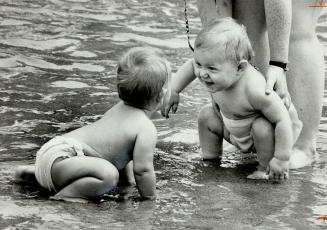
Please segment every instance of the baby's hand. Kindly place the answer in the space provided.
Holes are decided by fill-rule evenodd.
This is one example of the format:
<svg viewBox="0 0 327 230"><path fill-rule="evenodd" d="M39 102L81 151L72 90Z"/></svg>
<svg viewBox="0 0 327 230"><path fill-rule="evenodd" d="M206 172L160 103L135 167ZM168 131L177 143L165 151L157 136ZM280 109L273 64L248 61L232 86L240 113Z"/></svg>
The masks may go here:
<svg viewBox="0 0 327 230"><path fill-rule="evenodd" d="M174 114L177 110L178 105L179 101L179 95L175 90L171 89L169 91L168 89L163 98L163 99L161 107L161 113L164 117L168 118L170 116L168 116L171 109Z"/></svg>
<svg viewBox="0 0 327 230"><path fill-rule="evenodd" d="M269 179L278 180L284 180L288 179L289 175L288 168L289 170L289 161L285 161L277 159L278 158L273 157L269 163L268 169L267 170L269 175Z"/></svg>

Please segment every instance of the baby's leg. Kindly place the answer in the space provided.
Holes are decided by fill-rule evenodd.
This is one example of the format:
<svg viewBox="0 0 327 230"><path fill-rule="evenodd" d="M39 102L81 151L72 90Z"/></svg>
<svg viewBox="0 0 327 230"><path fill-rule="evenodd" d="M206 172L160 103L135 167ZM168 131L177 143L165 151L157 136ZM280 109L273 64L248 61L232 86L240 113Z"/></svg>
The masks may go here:
<svg viewBox="0 0 327 230"><path fill-rule="evenodd" d="M14 174L14 178L15 182L33 181L36 181L35 174L35 166L33 165L22 165L17 167Z"/></svg>
<svg viewBox="0 0 327 230"><path fill-rule="evenodd" d="M119 173L115 166L108 161L100 158L84 156L80 157L76 156L77 157L66 158L62 160L60 159L53 164L51 173L53 182L56 188L59 192L55 195L55 198L73 200L70 198L91 199L97 198L112 189L118 184Z"/></svg>
<svg viewBox="0 0 327 230"><path fill-rule="evenodd" d="M251 133L254 141L254 145L257 152L257 156L258 158L259 164L257 167L257 171L256 171L248 176L247 178L252 179L268 179L269 177L267 173L266 175L266 170L270 160L273 158L274 152L274 128L270 122L264 118L263 117L259 117L253 122Z"/></svg>
<svg viewBox="0 0 327 230"><path fill-rule="evenodd" d="M211 105L206 105L200 112L198 119L199 135L200 143L201 151L202 149L203 160L214 160L221 159L222 151L222 145L224 133L223 123L220 117L219 118Z"/></svg>

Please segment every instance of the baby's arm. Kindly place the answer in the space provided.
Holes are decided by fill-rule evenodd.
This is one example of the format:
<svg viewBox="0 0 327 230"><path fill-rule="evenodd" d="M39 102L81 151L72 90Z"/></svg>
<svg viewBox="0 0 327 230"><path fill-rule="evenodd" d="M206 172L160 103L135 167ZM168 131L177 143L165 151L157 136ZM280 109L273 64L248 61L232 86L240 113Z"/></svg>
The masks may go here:
<svg viewBox="0 0 327 230"><path fill-rule="evenodd" d="M177 109L179 101L179 93L190 83L196 78L195 73L194 75L193 59L190 59L180 67L174 77L172 77L171 85L168 85L168 89L165 95L164 96L162 105L161 110L161 112L164 117L168 117L168 115L171 108L174 114L175 113Z"/></svg>
<svg viewBox="0 0 327 230"><path fill-rule="evenodd" d="M290 118L289 114L285 106L282 101L277 94L273 92L269 95L265 95L263 91L259 90L255 90L260 92L257 92L252 95L250 103L252 104L255 109L260 110L265 117L274 125L275 129L275 141L274 156L269 163L269 178L283 179L288 177L288 163L291 153L293 142L292 124Z"/></svg>
<svg viewBox="0 0 327 230"><path fill-rule="evenodd" d="M141 131L137 136L135 143L133 154L133 169L137 187L140 194L143 198L150 199L155 199L156 195L156 179L154 171L153 160L154 151L156 143L157 137L157 132L155 126L151 123L152 124L147 124L143 126Z"/></svg>

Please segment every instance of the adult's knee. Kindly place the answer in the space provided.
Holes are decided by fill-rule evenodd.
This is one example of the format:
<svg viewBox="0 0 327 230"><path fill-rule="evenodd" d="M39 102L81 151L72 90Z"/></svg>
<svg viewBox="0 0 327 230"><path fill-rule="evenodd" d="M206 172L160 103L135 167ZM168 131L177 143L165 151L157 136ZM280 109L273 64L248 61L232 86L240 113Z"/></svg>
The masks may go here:
<svg viewBox="0 0 327 230"><path fill-rule="evenodd" d="M252 134L255 138L259 139L257 138L268 140L266 139L274 138L274 129L273 125L266 119L261 117L259 118L258 118L253 122L252 129Z"/></svg>

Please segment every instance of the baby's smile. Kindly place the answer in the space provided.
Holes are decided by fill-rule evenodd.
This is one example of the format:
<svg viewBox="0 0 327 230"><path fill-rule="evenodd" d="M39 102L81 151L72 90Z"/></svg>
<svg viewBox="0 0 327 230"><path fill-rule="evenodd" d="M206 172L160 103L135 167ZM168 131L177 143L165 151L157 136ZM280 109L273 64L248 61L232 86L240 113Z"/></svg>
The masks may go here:
<svg viewBox="0 0 327 230"><path fill-rule="evenodd" d="M210 81L208 81L204 80L203 83L208 86L210 86L214 84L214 82Z"/></svg>

